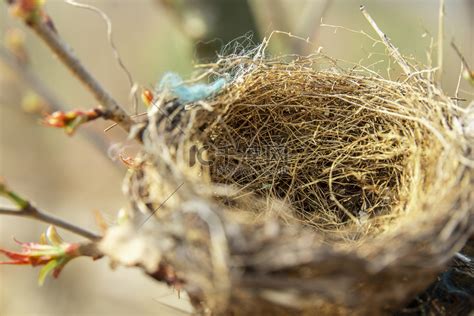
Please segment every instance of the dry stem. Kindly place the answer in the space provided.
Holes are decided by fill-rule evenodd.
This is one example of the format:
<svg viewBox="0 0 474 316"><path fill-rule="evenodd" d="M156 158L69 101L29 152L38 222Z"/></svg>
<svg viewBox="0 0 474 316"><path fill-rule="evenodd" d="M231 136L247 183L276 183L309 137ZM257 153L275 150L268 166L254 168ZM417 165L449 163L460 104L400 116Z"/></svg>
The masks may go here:
<svg viewBox="0 0 474 316"><path fill-rule="evenodd" d="M372 27L376 32L387 48L390 54L396 61L400 66L407 76L411 76L412 73L410 68L398 50L391 42L385 33L383 33L374 20L365 9L365 7L361 4L360 9L362 13Z"/></svg>
<svg viewBox="0 0 474 316"><path fill-rule="evenodd" d="M436 80L440 85L441 81L443 72L443 56L444 30L444 26L445 4L445 0L440 0L439 10L438 25L438 41L437 46L438 50L437 59L438 69L436 75Z"/></svg>
<svg viewBox="0 0 474 316"><path fill-rule="evenodd" d="M464 67L468 72L468 73L472 73L472 70L471 70L467 61L457 46L454 42L453 40L451 43L451 45L460 59Z"/></svg>

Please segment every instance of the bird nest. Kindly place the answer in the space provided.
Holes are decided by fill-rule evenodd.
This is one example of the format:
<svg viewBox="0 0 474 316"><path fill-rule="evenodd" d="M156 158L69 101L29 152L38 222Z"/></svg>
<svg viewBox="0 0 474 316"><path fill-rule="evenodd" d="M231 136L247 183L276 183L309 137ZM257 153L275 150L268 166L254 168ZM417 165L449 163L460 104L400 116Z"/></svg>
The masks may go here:
<svg viewBox="0 0 474 316"><path fill-rule="evenodd" d="M109 230L101 245L104 252L119 262L141 266L154 277L186 291L197 313L241 315L306 313L311 314L379 314L405 303L429 285L472 233L474 178L471 148L463 129L463 110L428 79L417 73L394 80L388 80L361 66L343 69L333 60L320 54L305 57L287 56L272 59L256 56L228 56L203 67L205 76L225 81L223 88L209 93L209 97L184 104L171 92L161 89L148 113L148 121L135 127L145 144L124 184L124 189L131 202L128 221Z"/></svg>

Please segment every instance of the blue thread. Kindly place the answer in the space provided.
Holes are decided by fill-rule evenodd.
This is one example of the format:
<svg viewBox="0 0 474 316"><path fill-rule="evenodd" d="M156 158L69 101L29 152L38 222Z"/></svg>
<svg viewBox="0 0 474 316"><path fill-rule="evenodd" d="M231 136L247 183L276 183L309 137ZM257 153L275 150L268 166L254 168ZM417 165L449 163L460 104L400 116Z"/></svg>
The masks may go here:
<svg viewBox="0 0 474 316"><path fill-rule="evenodd" d="M158 90L161 91L168 90L172 95L176 96L178 100L181 104L185 104L194 102L205 99L212 96L216 94L225 86L226 82L225 78L220 78L209 84L198 83L196 84L186 85L178 74L170 72L167 72L162 78L158 86Z"/></svg>

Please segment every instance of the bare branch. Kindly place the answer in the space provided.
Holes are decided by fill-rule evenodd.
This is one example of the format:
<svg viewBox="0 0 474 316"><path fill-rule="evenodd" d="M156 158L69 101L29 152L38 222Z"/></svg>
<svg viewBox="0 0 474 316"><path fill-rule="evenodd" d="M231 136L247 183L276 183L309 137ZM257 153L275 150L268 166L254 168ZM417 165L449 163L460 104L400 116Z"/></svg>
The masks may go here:
<svg viewBox="0 0 474 316"><path fill-rule="evenodd" d="M100 104L105 107L107 113L106 118L113 120L127 131L129 131L132 121L128 115L109 94L96 80L83 66L77 57L73 53L72 51L46 23L38 22L30 25L38 35L51 49L66 66L89 90Z"/></svg>
<svg viewBox="0 0 474 316"><path fill-rule="evenodd" d="M49 18L42 10L39 3L37 5L25 12L22 18L26 25L32 28L36 33L56 55L71 72L75 76L79 79L88 90L93 94L96 99L104 108L105 118L114 121L128 132L133 122L127 113L85 68L75 55L72 50L58 35L53 26L52 22ZM13 7L17 5L16 1L7 0L7 3Z"/></svg>
<svg viewBox="0 0 474 316"><path fill-rule="evenodd" d="M4 196L16 205L17 205L18 209L4 208L0 208L0 215L6 215L24 217L32 218L37 220L57 226L75 233L93 241L98 241L101 237L91 232L45 212L32 205L32 203L9 188L3 181L3 179L0 179L0 195Z"/></svg>
<svg viewBox="0 0 474 316"><path fill-rule="evenodd" d="M85 229L77 226L62 219L42 211L28 203L28 204L25 208L17 210L8 208L0 208L0 215L6 215L23 217L35 219L43 222L57 226L94 241L98 240L102 237L98 235Z"/></svg>

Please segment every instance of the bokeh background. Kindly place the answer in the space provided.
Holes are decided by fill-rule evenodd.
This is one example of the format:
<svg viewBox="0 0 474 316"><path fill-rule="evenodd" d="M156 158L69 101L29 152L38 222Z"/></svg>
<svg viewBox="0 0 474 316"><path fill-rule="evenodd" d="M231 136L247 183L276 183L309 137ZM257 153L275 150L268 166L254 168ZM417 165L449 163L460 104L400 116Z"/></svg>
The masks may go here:
<svg viewBox="0 0 474 316"><path fill-rule="evenodd" d="M386 68L393 68L392 75L397 75L396 66L386 61L384 47L379 44L375 46L363 35L345 30L319 26L322 17L325 24L335 25L375 35L359 10L360 1L338 0L102 0L82 2L95 5L108 14L113 24L114 41L125 65L140 86L151 88L166 71L173 71L189 77L197 63L212 61L219 54L230 53L240 42L239 51L249 50L274 30L281 30L311 40L312 44L282 35L275 35L269 47L269 54L291 53L308 54L321 47L330 56L356 63L361 62L388 76ZM93 214L100 210L108 224L113 224L118 210L127 203L121 193L121 180L125 171L118 158L118 148L125 148L124 155L132 153L136 148L133 143L125 143L125 135L117 128L105 133L101 132L110 124L96 121L87 128L98 135L102 148L98 148L80 133L70 138L61 131L43 127L38 122L38 115L26 112L40 102L32 96L31 89L4 60L0 58L0 175L6 179L9 186L28 197L43 209L90 229L99 231ZM48 279L42 288L37 286L38 269L0 265L0 315L186 315L191 310L185 296L179 299L176 292L155 282L136 269L124 268L110 269L107 259L94 262L86 258L70 262L58 280ZM71 6L60 0L48 0L46 6L60 34L71 46L84 64L121 104L127 105L132 113L127 77L118 65L107 39L105 23L96 13ZM363 2L383 30L404 55L411 56L420 63L427 64L432 38L435 46L431 57L436 64L436 40L438 17L438 0L368 0ZM29 30L9 16L3 0L0 4L0 37L8 39L11 29L23 30L29 68L65 108L90 108L97 103ZM453 38L468 61L474 68L474 0L446 0L444 77L442 83L447 92L454 95L460 71L460 61L449 44ZM20 218L0 217L0 247L15 248L12 236L24 241L33 241L47 228L46 224ZM473 89L461 81L459 97L473 100ZM77 236L61 231L65 239L72 241L80 240ZM0 200L0 205L8 205L7 200ZM237 38L233 45L225 44Z"/></svg>

